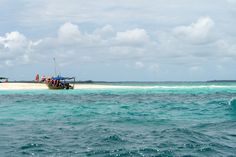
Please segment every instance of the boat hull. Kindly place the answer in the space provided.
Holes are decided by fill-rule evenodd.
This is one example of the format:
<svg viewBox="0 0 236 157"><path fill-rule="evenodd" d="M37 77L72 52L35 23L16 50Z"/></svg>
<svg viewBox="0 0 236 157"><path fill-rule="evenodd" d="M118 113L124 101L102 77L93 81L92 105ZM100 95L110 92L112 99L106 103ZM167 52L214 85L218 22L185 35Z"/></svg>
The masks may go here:
<svg viewBox="0 0 236 157"><path fill-rule="evenodd" d="M74 89L74 87L68 84L69 85L58 86L52 85L54 84L46 83L47 87L50 89L55 90L57 90L68 89L66 90L70 89Z"/></svg>

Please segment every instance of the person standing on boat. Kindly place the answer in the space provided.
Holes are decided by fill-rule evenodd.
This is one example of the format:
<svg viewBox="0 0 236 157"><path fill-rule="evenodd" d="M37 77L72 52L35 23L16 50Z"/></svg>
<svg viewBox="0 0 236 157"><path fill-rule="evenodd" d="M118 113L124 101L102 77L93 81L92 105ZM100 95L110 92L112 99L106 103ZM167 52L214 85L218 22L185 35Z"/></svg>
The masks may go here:
<svg viewBox="0 0 236 157"><path fill-rule="evenodd" d="M46 77L43 75L41 79L41 82L45 82L46 81Z"/></svg>
<svg viewBox="0 0 236 157"><path fill-rule="evenodd" d="M38 82L39 82L39 74L36 74L35 81Z"/></svg>

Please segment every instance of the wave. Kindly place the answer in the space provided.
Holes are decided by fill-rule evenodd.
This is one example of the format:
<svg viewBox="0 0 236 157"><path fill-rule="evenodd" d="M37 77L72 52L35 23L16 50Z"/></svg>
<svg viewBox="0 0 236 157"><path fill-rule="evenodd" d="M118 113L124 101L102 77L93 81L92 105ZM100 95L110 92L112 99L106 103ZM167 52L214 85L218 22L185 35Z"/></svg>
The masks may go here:
<svg viewBox="0 0 236 157"><path fill-rule="evenodd" d="M87 89L91 90L108 89L143 89L154 89L167 90L190 89L232 89L236 90L236 86L228 85L173 85L175 86L169 85L142 85L144 86L136 85L99 85L83 86L79 85L74 88L78 90L84 90L82 89L89 90Z"/></svg>
<svg viewBox="0 0 236 157"><path fill-rule="evenodd" d="M233 89L231 88L235 89L234 88L236 89L236 86L228 86L212 85L200 85L198 86L154 86L154 88L170 89L222 89L220 88L225 89L225 88L229 89Z"/></svg>
<svg viewBox="0 0 236 157"><path fill-rule="evenodd" d="M229 102L230 107L234 110L236 111L236 98L234 97L232 98L231 99Z"/></svg>
<svg viewBox="0 0 236 157"><path fill-rule="evenodd" d="M230 145L224 143L225 141L214 135L210 135L205 132L204 133L200 131L189 129L191 128L168 128L170 129L158 130L153 130L149 132L143 133L132 132L127 135L120 135L117 141L117 135L109 137L105 142L98 139L99 147L94 147L88 151L84 152L87 156L211 156L216 154L224 156L230 155L229 156L234 154L233 147ZM115 146L110 146L115 142L113 141L117 142ZM120 141L120 138L124 138L125 140ZM108 147L100 147L105 145Z"/></svg>

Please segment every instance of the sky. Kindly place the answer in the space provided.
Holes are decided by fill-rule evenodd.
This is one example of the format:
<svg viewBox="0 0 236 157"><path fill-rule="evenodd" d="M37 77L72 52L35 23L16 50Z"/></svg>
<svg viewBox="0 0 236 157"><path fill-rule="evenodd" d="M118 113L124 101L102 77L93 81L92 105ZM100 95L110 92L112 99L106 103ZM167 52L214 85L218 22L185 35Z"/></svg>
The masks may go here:
<svg viewBox="0 0 236 157"><path fill-rule="evenodd" d="M236 0L118 0L39 0L35 1L29 0L0 0L0 76L9 77L10 80L33 80L36 74L50 76L54 75L54 65L53 58L56 58L56 64L57 72L64 76L75 76L77 80L112 81L196 81L236 79Z"/></svg>

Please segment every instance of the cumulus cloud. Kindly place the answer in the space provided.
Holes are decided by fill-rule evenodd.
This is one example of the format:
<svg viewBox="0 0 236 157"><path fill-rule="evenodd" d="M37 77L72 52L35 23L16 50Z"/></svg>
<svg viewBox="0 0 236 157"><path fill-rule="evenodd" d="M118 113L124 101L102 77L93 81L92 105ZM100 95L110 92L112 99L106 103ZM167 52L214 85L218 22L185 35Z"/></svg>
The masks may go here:
<svg viewBox="0 0 236 157"><path fill-rule="evenodd" d="M22 34L16 31L13 32L7 33L6 32L5 36L0 36L0 63L9 66L17 64L25 64L29 62L30 62L30 56L33 56L33 47L37 46L40 42L41 41L35 42L33 42L29 40Z"/></svg>
<svg viewBox="0 0 236 157"><path fill-rule="evenodd" d="M159 40L159 44L150 44L152 43L156 43L155 39L150 37L145 29L137 28L121 31L117 31L110 25L105 25L104 27L98 28L89 33L81 31L78 25L70 22L66 22L59 27L57 32L57 36L40 39L36 42L32 41L19 32L14 32L8 33L3 37L0 38L0 45L2 60L3 62L3 53L5 56L5 63L9 65L14 61L20 60L24 63L29 62L38 56L37 61L41 60L43 63L48 58L56 57L59 62L64 65L80 63L103 62L124 61L128 62L131 61L135 63L134 67L144 67L150 70L159 69L159 65L155 64L151 66L146 66L146 60L150 61L150 63L162 58L172 58L177 59L187 55L185 54L194 55L201 55L200 51L199 53L189 51L189 52L182 51L181 46L171 38L172 34L170 33L165 35L165 37L161 36L162 40ZM203 20L198 20L200 21L188 28L191 30L199 27ZM189 50L193 49L190 45ZM167 36L170 36L169 40ZM170 64L174 64L176 61ZM186 47L184 47L185 51Z"/></svg>
<svg viewBox="0 0 236 157"><path fill-rule="evenodd" d="M132 44L137 45L141 44L142 45L146 43L147 41L148 43L149 37L146 31L147 30L137 28L135 29L129 30L122 32L117 32L116 35L115 39L118 40L116 41L122 44Z"/></svg>
<svg viewBox="0 0 236 157"><path fill-rule="evenodd" d="M7 33L6 32L5 37L0 37L0 44L1 44L5 47L3 48L7 48L11 50L15 50L23 47L21 46L24 45L25 47L26 43L26 37L22 34L16 31L13 32Z"/></svg>
<svg viewBox="0 0 236 157"><path fill-rule="evenodd" d="M220 41L215 44L198 44L201 43L206 42L211 33L214 23L209 22L210 18L203 18L188 26L183 26L175 28L175 36L173 36L172 32L156 33L158 40L155 35L149 36L150 33L144 29L140 28L128 29L129 30L118 31L111 25L106 25L100 28L96 28L92 31L88 32L80 30L78 25L70 22L67 22L58 27L57 35L40 39L36 42L34 42L19 32L10 32L0 37L0 62L8 66L20 64L33 63L31 61L44 62L40 64L48 64L48 60L56 57L60 67L71 65L79 67L85 63L88 64L108 64L112 65L117 63L125 65L128 64L133 66L133 68L145 70L151 73L161 73L163 64L170 65L188 65L192 71L199 71L195 63L204 64L208 60L203 58L215 56L219 53L211 51L218 49L225 52L224 56L236 56L234 53L235 47L230 43L224 41ZM188 40L193 44L187 44ZM183 40L187 42L182 42Z"/></svg>
<svg viewBox="0 0 236 157"><path fill-rule="evenodd" d="M123 57L125 59L139 56L143 54L144 49L141 46L145 45L150 40L146 30L138 28L127 30L120 32L116 32L114 28L110 25L105 25L104 27L95 29L95 31L90 33L80 31L78 26L74 24L67 22L60 27L58 31L58 36L50 41L49 42L58 42L58 47L66 47L66 49L63 56L66 56L66 52L70 51L76 52L83 56L89 56L91 61L92 60L91 56L96 57L97 60L103 60L106 58L114 59L115 58L119 58L119 59ZM91 49L94 49L91 53Z"/></svg>
<svg viewBox="0 0 236 157"><path fill-rule="evenodd" d="M82 47L92 47L96 45L97 46L103 44L104 40L103 39L107 38L112 31L112 27L108 25L108 26L103 27L102 29L98 29L91 33L83 32L79 29L78 25L74 24L70 22L65 22L58 30L58 35L56 38L52 38L53 42L57 42L65 46L72 46L77 48L78 44L79 45Z"/></svg>
<svg viewBox="0 0 236 157"><path fill-rule="evenodd" d="M107 62L109 63L115 61L132 61L136 58L143 58L146 52L148 46L147 41L150 40L146 30L138 28L127 30L117 32L111 25L106 25L100 28L96 28L94 31L86 32L80 30L78 25L70 22L66 22L58 28L57 36L44 38L40 44L34 52L39 53L47 54L47 57L50 58L56 57L59 62L64 65L68 65L67 62L71 64L82 63L100 62L104 63ZM42 54L41 58L42 58L47 59Z"/></svg>
<svg viewBox="0 0 236 157"><path fill-rule="evenodd" d="M82 36L78 26L69 22L68 22L64 24L59 28L58 33L59 42L60 41L64 43L70 43L81 41Z"/></svg>
<svg viewBox="0 0 236 157"><path fill-rule="evenodd" d="M145 29L137 28L121 31L116 31L110 24L100 28L97 28L89 33L80 30L78 25L70 22L66 22L59 27L57 32L57 36L40 39L36 42L32 41L19 32L14 32L8 33L4 36L0 37L1 61L9 65L16 61L24 63L29 62L37 57L37 61L41 60L43 63L48 58L56 57L59 62L65 65L79 63L104 62L123 61L129 62L130 61L135 62L134 67L144 67L148 69L159 69L159 65L154 64L148 68L147 62L151 63L164 58L172 59L171 64L179 63L179 61L186 62L190 56L198 57L202 57L214 55L210 50L214 48L215 45L210 45L210 47L205 47L209 45L198 45L197 49L190 44L186 44L183 42L178 42L180 38L186 40L188 39L195 43L201 43L207 39L209 35L210 29L214 26L214 22L209 18L202 18L189 26L182 26L175 29L175 35L178 35L178 38L173 37L173 34L169 33L162 34L158 33L159 40L152 38L147 34L149 34ZM228 56L233 54L234 47L225 44L227 48ZM215 47L221 50L224 44L219 42Z"/></svg>
<svg viewBox="0 0 236 157"><path fill-rule="evenodd" d="M209 42L210 40L211 42L211 33L214 26L214 21L209 17L202 17L204 18L200 18L197 22L190 24L192 25L186 26L180 26L175 28L174 30L174 34L176 37L185 41L188 42L195 44L204 44Z"/></svg>

